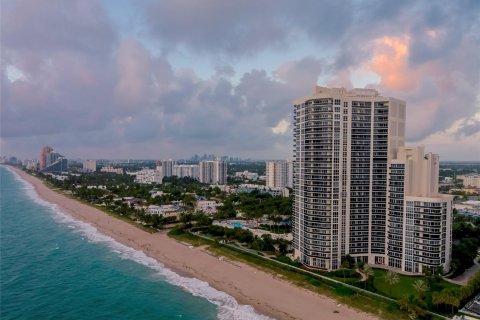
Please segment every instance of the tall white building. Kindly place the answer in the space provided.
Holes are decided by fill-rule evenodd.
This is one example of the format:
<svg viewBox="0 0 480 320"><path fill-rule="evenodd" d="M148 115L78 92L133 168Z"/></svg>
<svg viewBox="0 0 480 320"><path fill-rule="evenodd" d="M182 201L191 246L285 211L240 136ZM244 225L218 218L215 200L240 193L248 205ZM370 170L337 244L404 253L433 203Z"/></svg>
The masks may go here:
<svg viewBox="0 0 480 320"><path fill-rule="evenodd" d="M293 164L291 161L283 160L270 160L266 162L266 187L278 188L293 187Z"/></svg>
<svg viewBox="0 0 480 320"><path fill-rule="evenodd" d="M293 162L292 160L288 160L287 163L287 187L289 188L293 188L293 181L294 171Z"/></svg>
<svg viewBox="0 0 480 320"><path fill-rule="evenodd" d="M384 266L392 265L393 254L391 238L394 230L389 228L392 224L390 214L393 191L398 189L390 189L389 170L397 157L405 139L405 102L393 98L381 96L375 89L353 89L316 87L313 95L299 99L294 104L294 209L293 242L296 257L304 264L313 267L330 270L339 268L343 257L349 254L355 258L373 265ZM435 179L435 168L416 178L430 181ZM449 219L442 215L440 219L445 222L446 234L451 227ZM410 271L395 262L394 267L406 272L421 272L416 269ZM437 247L448 255L446 246ZM434 185L430 185L429 190L433 193ZM402 233L402 246L406 236ZM436 175L438 179L438 166Z"/></svg>
<svg viewBox="0 0 480 320"><path fill-rule="evenodd" d="M189 165L184 164L180 165L174 165L173 170L173 175L179 177L179 178L188 177L198 180L199 180L199 174L200 168L199 170L199 165Z"/></svg>
<svg viewBox="0 0 480 320"><path fill-rule="evenodd" d="M172 160L173 159L169 159L167 160L163 160L157 164L158 167L160 163L161 165L164 178L165 177L169 177L174 175L173 172L173 168L176 164L176 161Z"/></svg>
<svg viewBox="0 0 480 320"><path fill-rule="evenodd" d="M206 160L200 162L199 167L199 174L200 182L204 183L213 184L226 184L227 180L227 164L225 161L217 160Z"/></svg>
<svg viewBox="0 0 480 320"><path fill-rule="evenodd" d="M83 170L86 172L95 172L96 170L96 160L84 160L83 163Z"/></svg>

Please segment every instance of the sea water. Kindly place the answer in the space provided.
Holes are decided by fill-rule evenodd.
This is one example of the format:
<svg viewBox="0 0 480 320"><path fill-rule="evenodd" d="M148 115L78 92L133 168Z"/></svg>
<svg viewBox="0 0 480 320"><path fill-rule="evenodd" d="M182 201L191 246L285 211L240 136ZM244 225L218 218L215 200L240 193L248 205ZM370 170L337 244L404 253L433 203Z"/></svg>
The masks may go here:
<svg viewBox="0 0 480 320"><path fill-rule="evenodd" d="M62 211L58 207L39 198L33 187L8 168L0 166L0 318L4 320L11 319L268 319L256 313L252 307L238 304L232 296L211 287L205 282L192 278L182 277L167 268L160 262L148 257L144 253L125 246L98 232L93 226L75 219Z"/></svg>

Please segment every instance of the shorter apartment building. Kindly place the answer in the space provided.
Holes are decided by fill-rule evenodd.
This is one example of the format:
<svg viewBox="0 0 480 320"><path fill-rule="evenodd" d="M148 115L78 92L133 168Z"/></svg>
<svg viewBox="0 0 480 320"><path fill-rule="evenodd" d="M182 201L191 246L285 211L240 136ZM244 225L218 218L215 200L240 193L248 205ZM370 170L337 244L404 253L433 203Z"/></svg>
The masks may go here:
<svg viewBox="0 0 480 320"><path fill-rule="evenodd" d="M202 212L208 215L212 215L216 213L217 213L217 207L223 205L216 202L217 201L202 200L198 200L195 205L195 212Z"/></svg>
<svg viewBox="0 0 480 320"><path fill-rule="evenodd" d="M146 211L149 214L156 215L160 215L164 217L165 218L173 218L177 219L180 215L179 207L175 205L160 205L162 206L154 205L149 205Z"/></svg>
<svg viewBox="0 0 480 320"><path fill-rule="evenodd" d="M135 180L133 180L137 183L144 184L161 184L163 178L162 171L153 169L144 168L142 170L134 172L127 172L128 175L132 175L135 176Z"/></svg>
<svg viewBox="0 0 480 320"><path fill-rule="evenodd" d="M257 191L264 194L267 193L273 196L281 196L288 197L289 195L289 190L286 188L270 187L261 185L251 184L241 184L235 189L234 193L250 193L254 191Z"/></svg>
<svg viewBox="0 0 480 320"><path fill-rule="evenodd" d="M461 175L457 176L457 179L459 179L463 181L463 185L466 187L471 187L480 188L480 174L472 173L473 174Z"/></svg>
<svg viewBox="0 0 480 320"><path fill-rule="evenodd" d="M115 168L111 166L103 166L100 170L100 172L106 173L123 174L124 172L123 168Z"/></svg>
<svg viewBox="0 0 480 320"><path fill-rule="evenodd" d="M408 273L422 273L426 267L431 268L442 267L444 271L448 271L450 267L452 239L451 231L452 219L452 209L453 197L438 193L439 156L431 153L425 154L423 146L414 147L400 147L396 158L389 163L388 188L387 240L387 265Z"/></svg>

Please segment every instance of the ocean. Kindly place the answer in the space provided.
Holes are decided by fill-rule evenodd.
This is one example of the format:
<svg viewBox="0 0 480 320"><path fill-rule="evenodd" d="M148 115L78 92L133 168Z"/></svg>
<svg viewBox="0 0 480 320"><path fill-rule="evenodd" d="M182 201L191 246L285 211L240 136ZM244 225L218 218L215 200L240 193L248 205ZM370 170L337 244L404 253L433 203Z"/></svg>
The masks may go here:
<svg viewBox="0 0 480 320"><path fill-rule="evenodd" d="M211 287L205 282L192 278L183 277L166 268L163 264L98 232L93 226L75 219L60 210L54 205L39 198L32 186L6 167L0 166L0 316L1 320L14 319L219 319L269 319L254 311L251 306L239 305L234 298Z"/></svg>

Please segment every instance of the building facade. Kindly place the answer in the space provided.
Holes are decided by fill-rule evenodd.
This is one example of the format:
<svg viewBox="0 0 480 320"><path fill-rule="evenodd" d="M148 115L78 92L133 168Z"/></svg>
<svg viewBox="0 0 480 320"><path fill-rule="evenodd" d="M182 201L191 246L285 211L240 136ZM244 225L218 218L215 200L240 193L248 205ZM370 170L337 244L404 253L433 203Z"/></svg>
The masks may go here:
<svg viewBox="0 0 480 320"><path fill-rule="evenodd" d="M43 170L47 165L47 154L53 152L53 148L50 146L44 146L41 150L40 155L39 166L39 170Z"/></svg>
<svg viewBox="0 0 480 320"><path fill-rule="evenodd" d="M266 187L278 188L293 187L293 162L285 160L270 160L266 162Z"/></svg>
<svg viewBox="0 0 480 320"><path fill-rule="evenodd" d="M84 172L95 172L96 170L96 160L84 160L83 163L83 168Z"/></svg>
<svg viewBox="0 0 480 320"><path fill-rule="evenodd" d="M359 260L374 265L389 266L389 238L388 231L389 204L398 188L389 189L389 182L394 183L395 179L389 179L389 171L399 149L404 146L405 134L405 102L393 98L381 96L375 89L353 89L316 87L313 95L299 99L294 104L294 163L293 167L294 205L293 243L296 257L306 266L330 270L338 269L341 265L342 259L348 254Z"/></svg>
<svg viewBox="0 0 480 320"><path fill-rule="evenodd" d="M174 175L173 169L177 162L171 159L170 159L168 160L162 160L160 163L162 168L163 176L164 177L169 177ZM158 164L157 165L158 167Z"/></svg>
<svg viewBox="0 0 480 320"><path fill-rule="evenodd" d="M63 156L57 152L55 152L53 148L49 146L46 146L42 148L40 156L39 169L44 172L66 172L68 169L68 160Z"/></svg>
<svg viewBox="0 0 480 320"><path fill-rule="evenodd" d="M134 182L142 184L161 184L163 179L162 171L160 170L145 168L142 169L142 170L134 172L127 172L128 175L132 175L136 177L135 178Z"/></svg>
<svg viewBox="0 0 480 320"><path fill-rule="evenodd" d="M465 175L460 175L456 178L462 180L463 180L463 185L466 187L471 187L480 188L480 174L477 174L474 173Z"/></svg>
<svg viewBox="0 0 480 320"><path fill-rule="evenodd" d="M445 270L449 269L451 258L452 235L451 233L453 196L438 194L439 182L439 156L431 153L425 153L424 146L400 147L396 158L389 163L388 185L387 236L387 252L386 257L388 266L400 269L405 272L422 273L426 267L431 269L441 267Z"/></svg>
<svg viewBox="0 0 480 320"><path fill-rule="evenodd" d="M196 180L199 180L199 174L200 168L199 170L199 165L187 165L183 164L181 165L174 165L173 170L173 175L179 177L179 178L188 177L192 178Z"/></svg>
<svg viewBox="0 0 480 320"><path fill-rule="evenodd" d="M217 184L222 185L227 183L227 162L220 160L206 160L200 162L199 167L199 176L200 182L204 183L213 184Z"/></svg>
<svg viewBox="0 0 480 320"><path fill-rule="evenodd" d="M124 169L122 168L115 168L112 166L103 166L100 170L100 172L105 173L123 174L124 173Z"/></svg>

